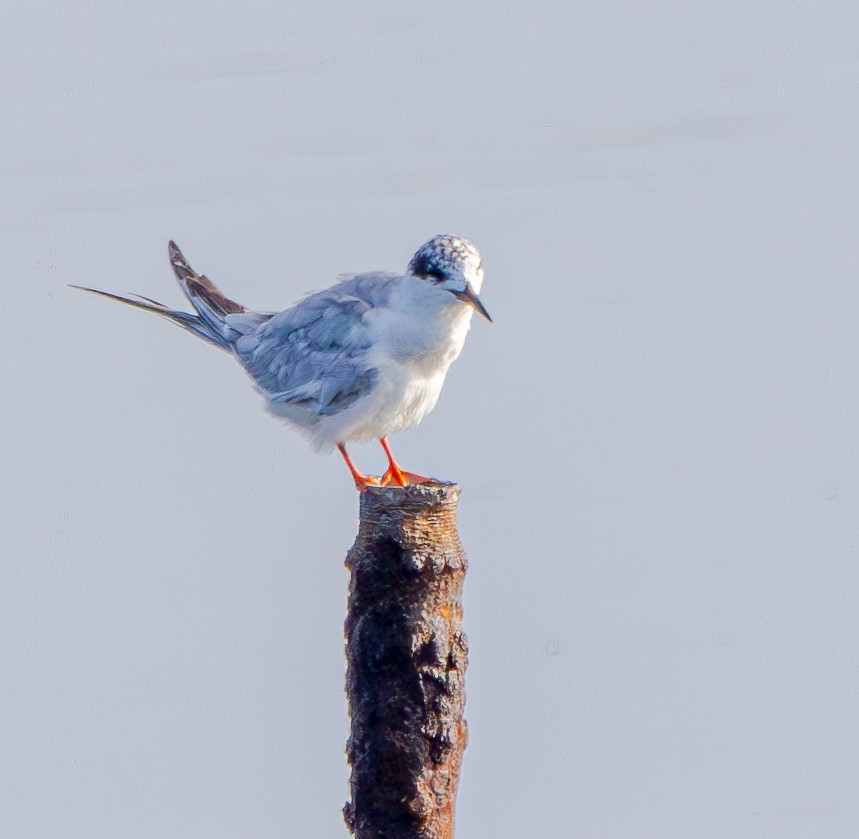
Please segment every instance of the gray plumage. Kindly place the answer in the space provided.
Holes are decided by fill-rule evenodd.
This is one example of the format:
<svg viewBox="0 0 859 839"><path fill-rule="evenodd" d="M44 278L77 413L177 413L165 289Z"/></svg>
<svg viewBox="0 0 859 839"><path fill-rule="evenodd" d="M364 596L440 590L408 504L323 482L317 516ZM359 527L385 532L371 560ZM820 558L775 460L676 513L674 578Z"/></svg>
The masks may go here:
<svg viewBox="0 0 859 839"><path fill-rule="evenodd" d="M176 245L169 242L170 257L181 288L196 311L196 315L172 309L156 301L137 295L128 297L79 286L74 287L158 314L219 348L234 354L272 406L291 404L322 416L335 414L349 406L374 383L379 372L362 364L371 341L362 316L370 309L388 304L392 282L400 276L392 273L374 272L345 276L334 286L306 297L290 308L279 313L253 312L224 296L208 278L193 271ZM318 375L323 369L327 374L323 379Z"/></svg>
<svg viewBox="0 0 859 839"><path fill-rule="evenodd" d="M348 407L375 382L379 370L366 366L366 354L372 343L364 316L371 308L387 305L392 282L398 275L374 272L344 278L330 289L310 295L291 308L277 314L232 341L232 348L237 358L272 404L292 403L323 415L333 414ZM226 321L230 325L232 318L227 315ZM327 372L321 379L320 370Z"/></svg>
<svg viewBox="0 0 859 839"><path fill-rule="evenodd" d="M310 295L281 313L253 312L225 296L206 276L195 273L173 241L169 246L170 261L182 289L194 309L194 313L179 311L140 295L123 296L88 288L84 290L153 312L236 357L267 401L268 410L306 433L319 451L338 445L360 487L370 480L355 471L345 452L345 442L379 438L388 453L386 436L417 423L435 405L450 363L459 355L474 311L489 317L477 295L484 277L479 254L473 245L455 236L436 236L418 250L405 274L374 272L345 276L326 290ZM400 471L392 459L386 479L396 483L421 477Z"/></svg>

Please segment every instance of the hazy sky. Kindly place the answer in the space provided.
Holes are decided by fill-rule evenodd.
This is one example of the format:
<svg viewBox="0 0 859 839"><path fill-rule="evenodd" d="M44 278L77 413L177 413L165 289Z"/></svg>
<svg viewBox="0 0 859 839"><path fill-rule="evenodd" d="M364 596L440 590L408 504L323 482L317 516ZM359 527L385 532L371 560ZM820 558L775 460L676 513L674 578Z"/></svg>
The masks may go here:
<svg viewBox="0 0 859 839"><path fill-rule="evenodd" d="M487 278L481 295L496 323L476 322L433 415L391 442L406 468L462 483L461 534L470 557L464 617L471 644L467 715L471 729L458 805L458 839L538 837L549 839L845 839L859 834L859 531L859 243L859 11L854 3L228 3L24 4L3 24L0 207L5 298L0 317L0 471L0 835L14 839L213 839L346 836L339 810L348 795L342 635L347 579L342 560L356 533L357 497L339 457L321 458L268 415L235 362L155 318L67 290L72 282L181 302L166 255L170 237L231 296L254 308L279 309L345 271L404 268L417 245L439 231L467 236L482 250ZM365 470L384 466L378 446L354 451Z"/></svg>

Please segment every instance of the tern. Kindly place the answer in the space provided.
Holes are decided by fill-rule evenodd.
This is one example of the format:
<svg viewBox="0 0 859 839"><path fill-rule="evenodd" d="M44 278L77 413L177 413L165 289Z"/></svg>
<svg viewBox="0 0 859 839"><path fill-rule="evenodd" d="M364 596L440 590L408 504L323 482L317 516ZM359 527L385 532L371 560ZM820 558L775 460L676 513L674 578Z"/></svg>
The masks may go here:
<svg viewBox="0 0 859 839"><path fill-rule="evenodd" d="M492 322L479 297L484 275L480 254L473 244L455 235L437 235L417 249L404 274L376 271L342 276L330 288L311 294L282 312L254 312L226 297L206 276L195 273L175 243L169 242L169 256L176 277L195 312L178 311L142 295L126 296L80 286L76 288L157 314L211 344L233 355L252 379L270 412L304 434L318 453L339 449L360 492L371 486L403 486L435 480L401 469L391 451L387 437L419 423L436 405L449 367L461 353L474 311ZM347 453L346 444L375 439L380 442L390 465L380 478L360 473Z"/></svg>

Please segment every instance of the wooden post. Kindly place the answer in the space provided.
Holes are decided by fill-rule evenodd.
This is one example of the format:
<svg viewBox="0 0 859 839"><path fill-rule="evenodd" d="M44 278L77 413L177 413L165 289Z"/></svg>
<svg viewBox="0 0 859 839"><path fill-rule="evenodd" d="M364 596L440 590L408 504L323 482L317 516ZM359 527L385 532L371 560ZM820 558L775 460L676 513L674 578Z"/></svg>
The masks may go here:
<svg viewBox="0 0 859 839"><path fill-rule="evenodd" d="M361 494L359 533L345 561L351 575L346 623L347 689L351 721L347 755L351 768L351 801L343 808L346 824L357 839L453 839L454 807L467 732L463 717L467 640L461 629L461 590L468 563L455 527L460 487L454 484L431 483L406 487L370 487Z"/></svg>

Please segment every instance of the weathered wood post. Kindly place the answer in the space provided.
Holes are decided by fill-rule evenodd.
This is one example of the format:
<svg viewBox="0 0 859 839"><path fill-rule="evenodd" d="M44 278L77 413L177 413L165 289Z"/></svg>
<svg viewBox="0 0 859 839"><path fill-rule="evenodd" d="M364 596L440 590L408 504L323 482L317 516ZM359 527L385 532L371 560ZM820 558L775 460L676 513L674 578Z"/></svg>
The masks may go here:
<svg viewBox="0 0 859 839"><path fill-rule="evenodd" d="M351 800L344 808L345 822L357 839L453 839L454 807L467 732L463 717L467 640L461 629L461 590L468 563L455 527L460 487L454 484L431 483L404 487L371 487L361 494L359 533L345 561L351 575L346 623L347 693L352 725L346 753L351 767Z"/></svg>

